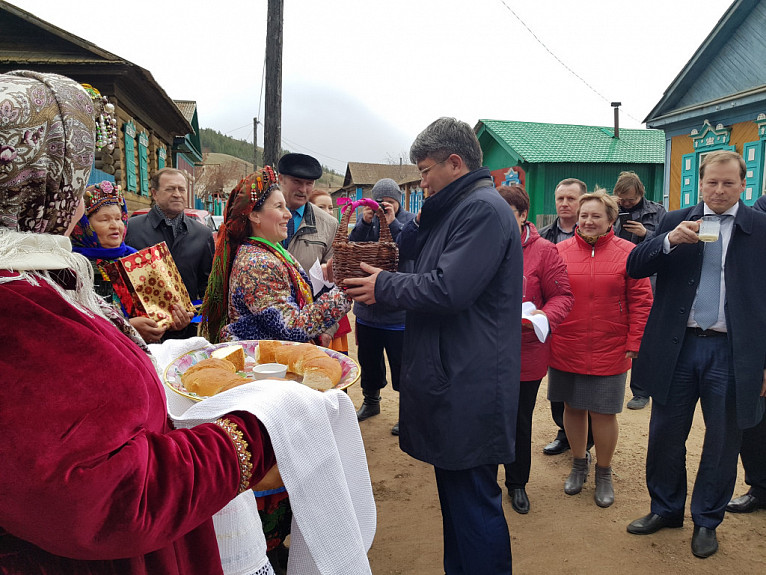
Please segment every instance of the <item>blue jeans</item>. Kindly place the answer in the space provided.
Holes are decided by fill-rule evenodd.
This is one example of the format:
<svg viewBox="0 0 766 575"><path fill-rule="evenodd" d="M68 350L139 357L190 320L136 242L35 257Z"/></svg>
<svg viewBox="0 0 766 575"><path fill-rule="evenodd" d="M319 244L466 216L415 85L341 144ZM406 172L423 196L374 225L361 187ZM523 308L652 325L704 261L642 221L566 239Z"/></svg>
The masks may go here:
<svg viewBox="0 0 766 575"><path fill-rule="evenodd" d="M502 506L502 491L497 482L497 465L484 465L470 469L453 471L435 468L436 480L443 515L444 567L446 575L510 575L512 571L511 545L509 532Z"/></svg>
<svg viewBox="0 0 766 575"><path fill-rule="evenodd" d="M686 444L698 399L701 405L706 428L702 453L691 499L691 513L695 525L715 530L723 519L726 505L731 498L735 486L741 434L736 417L734 372L728 336L700 337L688 330L679 356L666 404L652 403L646 473L647 484L652 501L650 511L668 519L682 520L687 492L686 459Z"/></svg>

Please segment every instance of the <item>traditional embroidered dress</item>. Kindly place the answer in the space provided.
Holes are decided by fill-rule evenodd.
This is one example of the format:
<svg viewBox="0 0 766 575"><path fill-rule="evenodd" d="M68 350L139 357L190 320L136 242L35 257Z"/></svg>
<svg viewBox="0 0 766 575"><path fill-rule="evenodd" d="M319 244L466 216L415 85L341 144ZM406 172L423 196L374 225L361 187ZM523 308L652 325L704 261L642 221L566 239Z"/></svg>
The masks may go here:
<svg viewBox="0 0 766 575"><path fill-rule="evenodd" d="M308 281L303 271L281 246L256 238L240 246L233 264L229 285L229 300L228 315L231 322L221 330L221 339L272 339L305 342L329 328L347 313L350 305L342 291L336 288L313 301Z"/></svg>

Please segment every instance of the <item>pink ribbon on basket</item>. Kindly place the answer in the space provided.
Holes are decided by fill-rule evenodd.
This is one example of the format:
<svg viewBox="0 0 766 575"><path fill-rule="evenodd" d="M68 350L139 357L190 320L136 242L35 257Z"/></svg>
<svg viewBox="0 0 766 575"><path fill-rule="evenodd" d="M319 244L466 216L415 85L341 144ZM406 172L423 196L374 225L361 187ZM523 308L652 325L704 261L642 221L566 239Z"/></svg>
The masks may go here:
<svg viewBox="0 0 766 575"><path fill-rule="evenodd" d="M373 211L377 211L379 208L379 204L375 200L368 198L364 198L355 201L347 197L341 197L336 200L337 206L342 206L341 210L343 214L349 209L353 210L360 206L365 206L370 207Z"/></svg>

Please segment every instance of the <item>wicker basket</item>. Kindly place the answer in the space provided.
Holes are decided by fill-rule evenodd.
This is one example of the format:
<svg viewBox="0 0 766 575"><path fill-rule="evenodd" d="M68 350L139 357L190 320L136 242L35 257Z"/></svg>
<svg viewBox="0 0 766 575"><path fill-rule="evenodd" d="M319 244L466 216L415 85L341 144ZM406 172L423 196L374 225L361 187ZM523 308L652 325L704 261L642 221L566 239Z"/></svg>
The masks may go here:
<svg viewBox="0 0 766 575"><path fill-rule="evenodd" d="M333 271L334 281L340 285L345 278L364 277L370 275L361 269L360 263L364 262L372 266L393 272L397 271L398 263L398 248L392 237L383 209L373 200L365 198L358 201L346 203L343 207L343 214L333 244ZM365 205L377 211L378 218L380 222L380 236L378 242L349 242L347 236L351 214L359 205Z"/></svg>

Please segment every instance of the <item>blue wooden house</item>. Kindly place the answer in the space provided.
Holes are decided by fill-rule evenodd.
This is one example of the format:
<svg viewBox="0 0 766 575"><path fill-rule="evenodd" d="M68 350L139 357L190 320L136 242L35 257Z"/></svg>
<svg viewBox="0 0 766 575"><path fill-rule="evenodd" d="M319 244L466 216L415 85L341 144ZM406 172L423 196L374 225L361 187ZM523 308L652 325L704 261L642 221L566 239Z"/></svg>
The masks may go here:
<svg viewBox="0 0 766 575"><path fill-rule="evenodd" d="M666 90L662 98L645 119L647 127L664 130L666 144L664 182L664 204L670 209L686 207L699 202L699 165L706 154L714 150L725 149L735 150L744 156L747 167L746 187L741 199L750 206L766 189L766 88L766 0L736 0L730 6L702 44Z"/></svg>

